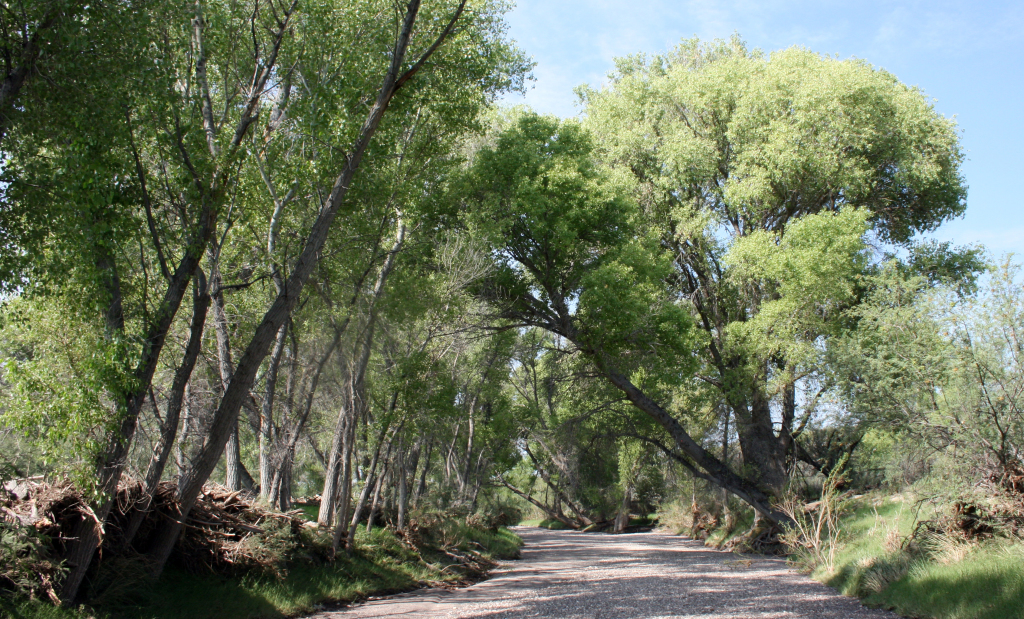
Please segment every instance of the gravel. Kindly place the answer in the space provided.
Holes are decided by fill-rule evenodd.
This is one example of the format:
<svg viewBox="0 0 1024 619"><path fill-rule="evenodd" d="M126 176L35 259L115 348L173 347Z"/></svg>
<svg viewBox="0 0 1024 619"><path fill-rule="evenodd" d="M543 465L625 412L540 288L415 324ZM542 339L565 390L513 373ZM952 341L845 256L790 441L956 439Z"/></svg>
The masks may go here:
<svg viewBox="0 0 1024 619"><path fill-rule="evenodd" d="M604 619L789 618L830 619L897 618L892 612L866 608L855 599L839 595L835 591L787 567L783 560L712 550L695 541L658 532L617 535L585 534L576 532L523 528L515 530L525 541L522 560L502 564L490 579L458 591L425 590L373 601L354 607L315 615L310 619L364 619L382 617L423 618L518 618L535 617Z"/></svg>

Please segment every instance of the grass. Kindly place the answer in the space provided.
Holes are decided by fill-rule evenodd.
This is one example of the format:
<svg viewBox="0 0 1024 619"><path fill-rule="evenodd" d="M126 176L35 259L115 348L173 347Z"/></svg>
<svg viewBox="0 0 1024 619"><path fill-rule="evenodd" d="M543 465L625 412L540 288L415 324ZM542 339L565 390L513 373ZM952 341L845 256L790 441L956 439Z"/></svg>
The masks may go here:
<svg viewBox="0 0 1024 619"><path fill-rule="evenodd" d="M130 617L140 619L268 619L289 617L312 612L325 603L354 601L370 596L409 590L431 583L459 580L463 576L456 570L447 569L456 562L438 547L428 544L418 550L407 546L389 530L376 527L368 536L361 526L357 539L357 551L350 555L343 554L333 562L302 561L291 565L283 578L246 576L230 577L211 574L198 575L170 567L157 582L139 582L91 609L64 609L42 602L0 600L0 616L16 619L117 619ZM448 550L472 551L492 560L518 557L521 539L506 529L491 531L451 522L442 527Z"/></svg>
<svg viewBox="0 0 1024 619"><path fill-rule="evenodd" d="M520 526L545 528L551 530L559 530L568 529L567 525L560 521L552 519L536 519L534 520L526 520L519 523Z"/></svg>
<svg viewBox="0 0 1024 619"><path fill-rule="evenodd" d="M306 520L314 522L318 520L319 514L319 504L303 504L296 507L301 510Z"/></svg>
<svg viewBox="0 0 1024 619"><path fill-rule="evenodd" d="M869 605L891 609L902 615L927 619L1018 619L1024 607L1024 545L997 538L978 544L968 544L951 539L928 548L906 549L902 542L913 529L915 519L913 503L897 497L888 499L865 499L840 521L843 534L834 571L828 573L819 568L811 575L845 594L860 597ZM933 514L923 513L919 517L930 518Z"/></svg>

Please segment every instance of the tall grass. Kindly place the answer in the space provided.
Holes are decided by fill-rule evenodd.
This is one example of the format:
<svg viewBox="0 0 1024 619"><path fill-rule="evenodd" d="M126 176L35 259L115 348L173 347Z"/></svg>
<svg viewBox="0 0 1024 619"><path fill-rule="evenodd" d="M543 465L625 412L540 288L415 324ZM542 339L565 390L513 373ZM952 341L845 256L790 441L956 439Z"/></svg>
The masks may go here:
<svg viewBox="0 0 1024 619"><path fill-rule="evenodd" d="M935 515L926 505L920 512L907 499L898 496L885 499L865 499L838 523L844 534L837 548L834 569L830 571L821 566L812 575L844 594L863 598L866 604L892 609L901 615L926 619L1019 619L1024 615L1024 544L1001 537L979 543L968 541L954 534L926 533L911 538L917 519L929 519Z"/></svg>

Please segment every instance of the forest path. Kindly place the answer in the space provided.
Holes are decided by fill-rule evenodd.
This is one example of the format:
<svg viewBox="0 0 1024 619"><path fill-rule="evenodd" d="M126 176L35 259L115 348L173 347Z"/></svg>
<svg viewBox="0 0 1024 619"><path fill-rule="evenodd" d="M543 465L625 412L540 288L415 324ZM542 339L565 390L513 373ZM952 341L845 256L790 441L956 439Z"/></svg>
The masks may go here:
<svg viewBox="0 0 1024 619"><path fill-rule="evenodd" d="M870 609L787 567L784 560L714 551L691 539L656 532L619 535L589 534L531 528L516 529L525 542L521 560L503 563L489 579L467 588L450 591L430 589L373 601L346 609L316 614L309 619L430 618L511 618L546 617L563 619L718 618L725 619L772 618L842 619L865 618L897 618L892 612Z"/></svg>

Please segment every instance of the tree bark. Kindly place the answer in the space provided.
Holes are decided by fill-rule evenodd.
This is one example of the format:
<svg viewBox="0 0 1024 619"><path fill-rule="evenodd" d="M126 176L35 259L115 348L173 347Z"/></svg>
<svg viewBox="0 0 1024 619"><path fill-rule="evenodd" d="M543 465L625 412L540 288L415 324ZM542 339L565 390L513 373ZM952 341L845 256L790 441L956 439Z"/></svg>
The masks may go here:
<svg viewBox="0 0 1024 619"><path fill-rule="evenodd" d="M260 494L262 499L269 501L271 484L273 473L271 454L274 437L274 417L273 413L279 367L283 354L287 338L288 323L286 322L279 327L274 346L269 360L266 378L264 399L260 411L259 436L259 474Z"/></svg>
<svg viewBox="0 0 1024 619"><path fill-rule="evenodd" d="M352 550L359 520L369 498L369 494L375 483L375 476L380 456L382 446L388 426L384 424L378 437L377 443L359 499L356 505L347 531L346 548ZM332 550L336 553L340 545L342 527L338 526L335 530L332 542Z"/></svg>
<svg viewBox="0 0 1024 619"><path fill-rule="evenodd" d="M771 498L753 483L740 477L696 442L673 416L650 398L637 387L625 376L616 370L601 353L590 353L597 367L610 383L625 394L633 405L656 421L672 438L681 451L692 460L713 481L721 487L725 488L749 504L760 514L774 525L779 526L792 521L785 513L773 507Z"/></svg>
<svg viewBox="0 0 1024 619"><path fill-rule="evenodd" d="M431 435L427 443L427 451L419 482L416 486L413 494L412 503L414 508L418 507L420 499L426 491L426 479L429 471L434 442L434 437Z"/></svg>
<svg viewBox="0 0 1024 619"><path fill-rule="evenodd" d="M123 534L123 549L129 548L150 507L154 494L161 479L175 440L186 389L202 347L202 339L211 298L208 294L205 277L200 269L193 284L193 311L189 337L181 364L175 372L161 430L161 436L146 472L142 501L136 508Z"/></svg>

